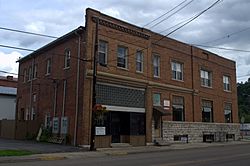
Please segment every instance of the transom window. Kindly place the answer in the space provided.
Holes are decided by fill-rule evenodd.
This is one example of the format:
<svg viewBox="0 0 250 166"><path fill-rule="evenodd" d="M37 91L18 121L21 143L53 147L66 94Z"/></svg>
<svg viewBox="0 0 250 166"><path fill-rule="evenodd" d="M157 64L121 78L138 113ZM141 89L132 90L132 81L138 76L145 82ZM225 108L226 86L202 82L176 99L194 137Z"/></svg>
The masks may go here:
<svg viewBox="0 0 250 166"><path fill-rule="evenodd" d="M156 55L154 55L153 58L153 63L154 77L160 77L160 56Z"/></svg>
<svg viewBox="0 0 250 166"><path fill-rule="evenodd" d="M70 66L71 52L68 48L65 52L65 59L64 64L64 68L69 68Z"/></svg>
<svg viewBox="0 0 250 166"><path fill-rule="evenodd" d="M107 65L107 55L108 47L108 43L105 41L100 40L99 43L99 50L98 48L99 54L99 61L98 61L100 65L104 65L103 66Z"/></svg>
<svg viewBox="0 0 250 166"><path fill-rule="evenodd" d="M126 47L118 46L117 54L118 52L117 57L117 66L123 68L127 68L127 52L128 52Z"/></svg>
<svg viewBox="0 0 250 166"><path fill-rule="evenodd" d="M225 123L232 123L232 104L230 103L225 103L224 106L224 111Z"/></svg>
<svg viewBox="0 0 250 166"><path fill-rule="evenodd" d="M213 122L213 105L212 101L206 100L202 100L202 122Z"/></svg>
<svg viewBox="0 0 250 166"><path fill-rule="evenodd" d="M136 71L139 72L143 72L143 52L141 51L137 51L136 56Z"/></svg>
<svg viewBox="0 0 250 166"><path fill-rule="evenodd" d="M177 80L183 80L183 64L181 63L175 62L171 62L172 74L172 79Z"/></svg>
<svg viewBox="0 0 250 166"><path fill-rule="evenodd" d="M230 81L230 77L228 76L223 76L223 89L226 91L230 91L231 90Z"/></svg>
<svg viewBox="0 0 250 166"><path fill-rule="evenodd" d="M204 70L200 70L201 84L203 86L208 87L212 87L212 73L209 71Z"/></svg>
<svg viewBox="0 0 250 166"><path fill-rule="evenodd" d="M158 93L154 93L153 96L153 105L156 106L160 106L161 104L161 95Z"/></svg>
<svg viewBox="0 0 250 166"><path fill-rule="evenodd" d="M172 106L173 112L173 121L183 121L185 120L184 111L184 98L179 96L173 96Z"/></svg>

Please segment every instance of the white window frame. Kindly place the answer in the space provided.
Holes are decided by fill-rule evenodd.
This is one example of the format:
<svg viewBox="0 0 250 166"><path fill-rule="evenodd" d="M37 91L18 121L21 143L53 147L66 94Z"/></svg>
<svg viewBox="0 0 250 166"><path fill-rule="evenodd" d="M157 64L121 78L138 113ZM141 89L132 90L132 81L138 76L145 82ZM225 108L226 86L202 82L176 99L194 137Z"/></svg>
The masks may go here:
<svg viewBox="0 0 250 166"><path fill-rule="evenodd" d="M64 68L67 69L65 68L70 68L71 54L71 50L70 49L66 49L64 55L65 53L64 62Z"/></svg>
<svg viewBox="0 0 250 166"><path fill-rule="evenodd" d="M172 61L171 63L172 75L172 79L175 80L183 81L183 63L175 62L177 61Z"/></svg>
<svg viewBox="0 0 250 166"><path fill-rule="evenodd" d="M212 72L211 72L207 70L201 69L200 71L201 85L201 86L206 87L210 87L211 89L212 85Z"/></svg>
<svg viewBox="0 0 250 166"><path fill-rule="evenodd" d="M156 77L160 77L160 56L155 54L154 56L153 54L153 76Z"/></svg>
<svg viewBox="0 0 250 166"><path fill-rule="evenodd" d="M230 77L225 75L223 75L223 90L226 91L231 91Z"/></svg>
<svg viewBox="0 0 250 166"><path fill-rule="evenodd" d="M117 51L117 66L118 68L122 68L127 69L128 67L128 61L127 57L128 53L128 48L123 46L118 46ZM120 66L118 65L122 63L119 62L119 57L121 60L122 58L125 63L126 64L121 64L125 66L123 67L124 66ZM119 49L124 49L123 52L124 53L120 53L119 50Z"/></svg>
<svg viewBox="0 0 250 166"><path fill-rule="evenodd" d="M138 50L136 53L136 71L142 73L143 71L143 62L144 56L142 51Z"/></svg>
<svg viewBox="0 0 250 166"><path fill-rule="evenodd" d="M99 64L104 66L107 65L107 61L108 51L108 42L104 41L105 40L101 40L99 41L98 56L98 62ZM100 62L100 58L101 60L100 56L103 55L104 57L104 63ZM104 49L104 51L101 46L103 43Z"/></svg>

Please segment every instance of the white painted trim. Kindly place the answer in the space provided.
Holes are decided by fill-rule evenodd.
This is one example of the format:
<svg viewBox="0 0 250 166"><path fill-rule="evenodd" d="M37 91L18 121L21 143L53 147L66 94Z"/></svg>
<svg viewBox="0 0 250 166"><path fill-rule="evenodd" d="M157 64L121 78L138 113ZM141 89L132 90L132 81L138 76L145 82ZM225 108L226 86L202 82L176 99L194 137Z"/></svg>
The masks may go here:
<svg viewBox="0 0 250 166"><path fill-rule="evenodd" d="M127 112L132 112L141 113L145 113L145 108L141 108L129 107L115 106L107 105L103 105L108 111L112 111Z"/></svg>

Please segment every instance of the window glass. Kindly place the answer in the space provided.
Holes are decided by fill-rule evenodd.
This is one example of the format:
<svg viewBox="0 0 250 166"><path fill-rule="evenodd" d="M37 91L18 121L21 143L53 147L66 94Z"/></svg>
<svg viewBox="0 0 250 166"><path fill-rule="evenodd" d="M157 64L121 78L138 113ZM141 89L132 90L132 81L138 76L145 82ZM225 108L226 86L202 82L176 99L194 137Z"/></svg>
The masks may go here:
<svg viewBox="0 0 250 166"><path fill-rule="evenodd" d="M173 114L173 121L184 121L184 98L179 96L173 96L172 106Z"/></svg>
<svg viewBox="0 0 250 166"><path fill-rule="evenodd" d="M98 48L99 54L99 59L98 60L100 61L98 61L100 65L106 65L107 63L107 57L108 43L104 41L99 41L99 50Z"/></svg>
<svg viewBox="0 0 250 166"><path fill-rule="evenodd" d="M172 79L177 80L183 80L183 64L176 62L171 62L171 67L172 65L171 69L172 67Z"/></svg>
<svg viewBox="0 0 250 166"><path fill-rule="evenodd" d="M141 72L143 72L143 55L142 51L137 51L136 56L136 71Z"/></svg>
<svg viewBox="0 0 250 166"><path fill-rule="evenodd" d="M225 103L224 106L224 111L225 123L232 123L232 104L230 103Z"/></svg>
<svg viewBox="0 0 250 166"><path fill-rule="evenodd" d="M46 68L46 74L50 74L51 72L51 59L47 59Z"/></svg>
<svg viewBox="0 0 250 166"><path fill-rule="evenodd" d="M70 67L70 64L71 52L68 48L65 52L65 60L64 67L66 68Z"/></svg>
<svg viewBox="0 0 250 166"><path fill-rule="evenodd" d="M154 55L153 58L153 63L154 77L159 77L160 75L160 57L158 55Z"/></svg>
<svg viewBox="0 0 250 166"><path fill-rule="evenodd" d="M213 109L212 105L213 105L212 101L204 100L202 100L202 121L205 122L213 122Z"/></svg>
<svg viewBox="0 0 250 166"><path fill-rule="evenodd" d="M155 93L154 95L153 93L153 105L156 106L160 106L161 105L161 101L160 94L159 93Z"/></svg>
<svg viewBox="0 0 250 166"><path fill-rule="evenodd" d="M230 91L231 90L230 83L230 77L228 76L223 76L223 89L226 91Z"/></svg>
<svg viewBox="0 0 250 166"><path fill-rule="evenodd" d="M201 85L207 87L211 87L212 85L212 73L208 71L204 70L202 70L200 71L201 81Z"/></svg>
<svg viewBox="0 0 250 166"><path fill-rule="evenodd" d="M127 48L120 46L118 46L117 55L117 66L123 68L127 68Z"/></svg>

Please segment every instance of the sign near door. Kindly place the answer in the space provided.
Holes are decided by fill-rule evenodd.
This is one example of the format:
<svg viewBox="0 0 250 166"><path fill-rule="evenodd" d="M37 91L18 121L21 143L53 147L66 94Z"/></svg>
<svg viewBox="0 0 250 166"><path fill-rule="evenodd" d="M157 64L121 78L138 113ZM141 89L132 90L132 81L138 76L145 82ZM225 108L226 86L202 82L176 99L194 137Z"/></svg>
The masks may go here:
<svg viewBox="0 0 250 166"><path fill-rule="evenodd" d="M106 127L96 127L95 130L95 135L100 135L98 136L102 135L106 135Z"/></svg>

